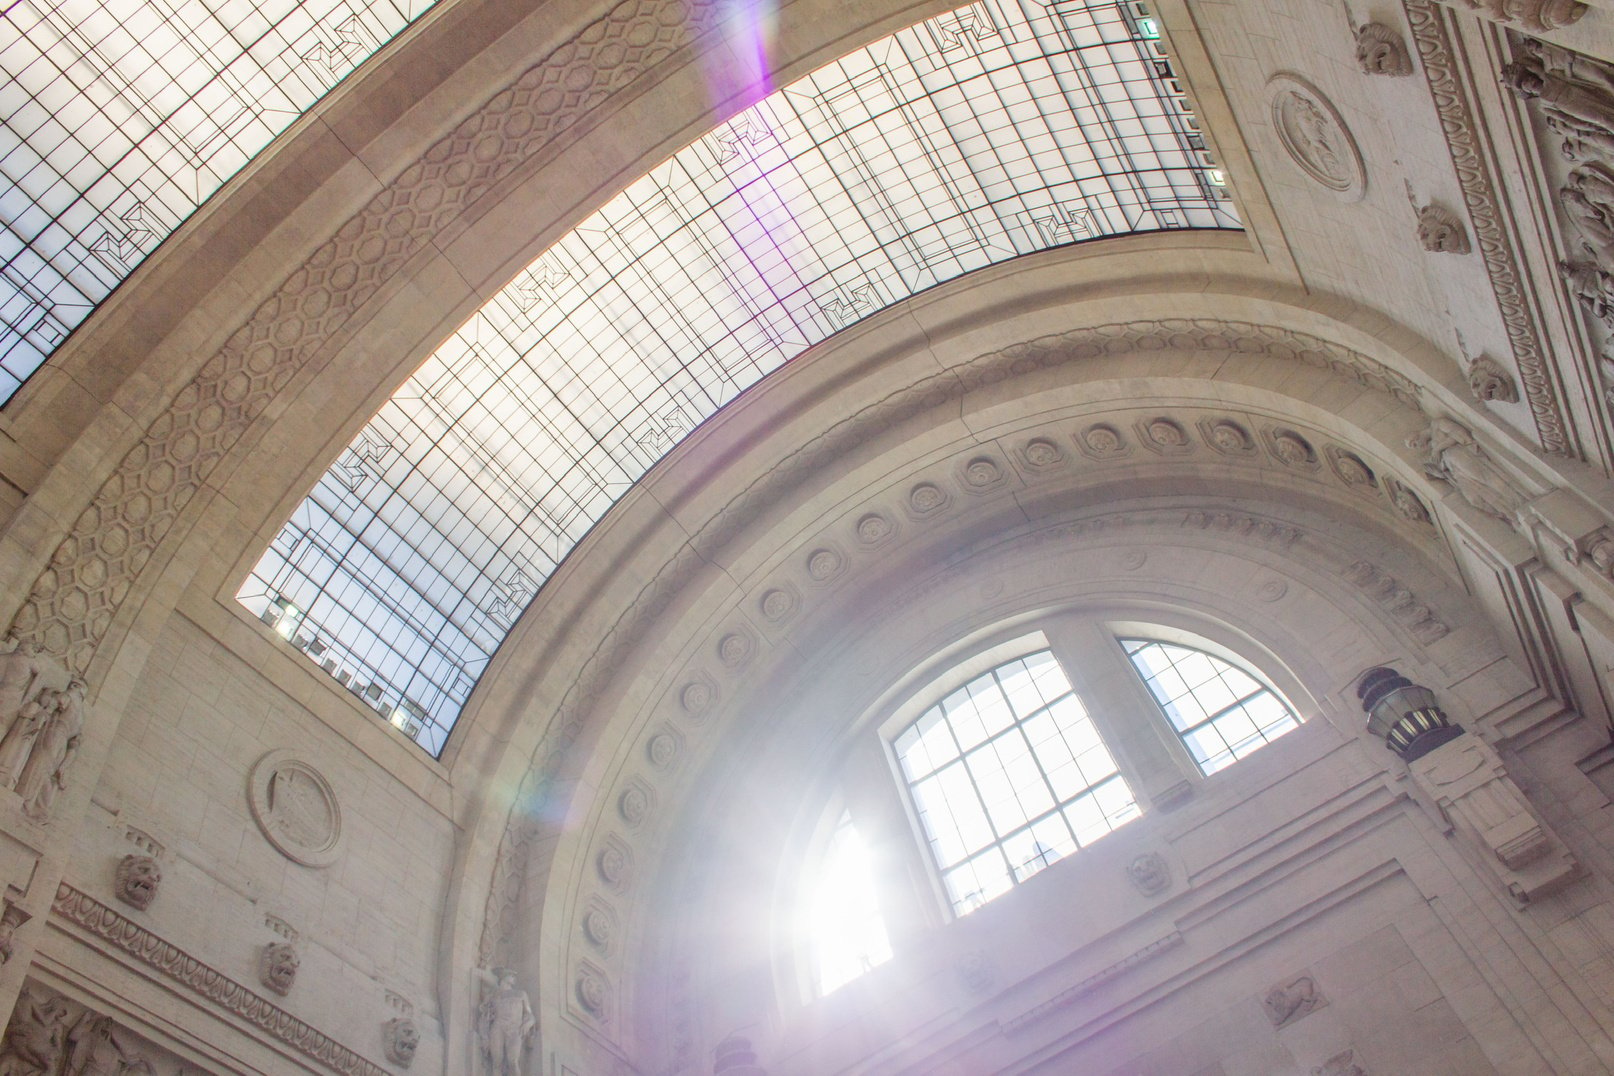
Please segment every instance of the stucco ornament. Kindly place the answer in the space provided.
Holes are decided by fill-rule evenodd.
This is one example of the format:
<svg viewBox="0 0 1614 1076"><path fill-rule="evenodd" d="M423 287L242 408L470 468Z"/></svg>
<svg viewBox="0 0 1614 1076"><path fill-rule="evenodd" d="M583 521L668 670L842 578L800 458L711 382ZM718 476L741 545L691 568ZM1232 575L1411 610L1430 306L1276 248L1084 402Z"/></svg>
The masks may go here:
<svg viewBox="0 0 1614 1076"><path fill-rule="evenodd" d="M527 993L516 985L515 970L500 966L491 972L476 968L477 977L494 987L479 1004L476 1026L485 1076L524 1076L524 1053L528 1040L536 1026L536 1018Z"/></svg>
<svg viewBox="0 0 1614 1076"><path fill-rule="evenodd" d="M1268 990L1263 999L1263 1007L1274 1027L1279 1028L1292 1024L1327 1004L1315 982L1310 976L1300 976L1288 982L1277 985Z"/></svg>
<svg viewBox="0 0 1614 1076"><path fill-rule="evenodd" d="M1468 370L1467 379L1471 392L1479 401L1514 403L1518 402L1519 396L1517 386L1505 368L1488 356L1482 355L1472 361Z"/></svg>
<svg viewBox="0 0 1614 1076"><path fill-rule="evenodd" d="M62 1062L65 1045L65 1022L70 1011L62 997L52 995L43 997L26 987L17 1001L0 1047L0 1072L23 1074L55 1074Z"/></svg>
<svg viewBox="0 0 1614 1076"><path fill-rule="evenodd" d="M114 891L119 900L141 910L147 909L156 897L162 878L161 866L155 858L147 855L129 854L120 860L116 870Z"/></svg>
<svg viewBox="0 0 1614 1076"><path fill-rule="evenodd" d="M252 815L266 838L282 854L306 867L325 867L340 856L343 833L340 809L333 789L320 772L289 750L282 749L267 753L254 766L249 779L248 797Z"/></svg>
<svg viewBox="0 0 1614 1076"><path fill-rule="evenodd" d="M1467 428L1449 418L1436 418L1428 429L1407 439L1407 446L1423 455L1425 472L1431 477L1450 483L1469 504L1480 511L1511 524L1526 499L1525 495L1507 474L1492 461Z"/></svg>
<svg viewBox="0 0 1614 1076"><path fill-rule="evenodd" d="M1275 132L1288 155L1305 175L1350 202L1360 199L1366 191L1366 171L1359 149L1336 109L1316 87L1296 74L1280 73L1269 80L1270 114Z"/></svg>
<svg viewBox="0 0 1614 1076"><path fill-rule="evenodd" d="M419 1034L413 1021L406 1017L397 1017L386 1022L383 1026L384 1051L388 1060L407 1069L412 1063L419 1044Z"/></svg>
<svg viewBox="0 0 1614 1076"><path fill-rule="evenodd" d="M86 1011L74 1025L68 1037L68 1057L63 1076L123 1076L139 1071L152 1072L149 1062L138 1056L129 1033L108 1016Z"/></svg>
<svg viewBox="0 0 1614 1076"><path fill-rule="evenodd" d="M1470 12L1490 20L1538 32L1548 31L1574 23L1586 13L1587 6L1577 0L1440 0L1449 6Z"/></svg>
<svg viewBox="0 0 1614 1076"><path fill-rule="evenodd" d="M1416 233L1422 249L1434 253L1467 254L1471 252L1472 245L1461 219L1453 212L1440 206L1431 204L1418 208L1417 213L1418 220Z"/></svg>
<svg viewBox="0 0 1614 1076"><path fill-rule="evenodd" d="M1312 1076L1368 1076L1367 1071L1354 1061L1354 1049L1347 1049L1330 1057L1322 1064L1311 1069Z"/></svg>
<svg viewBox="0 0 1614 1076"><path fill-rule="evenodd" d="M1127 872L1132 884L1146 896L1153 896L1165 890L1170 885L1170 872L1167 863L1159 853L1149 852L1135 857L1128 865Z"/></svg>
<svg viewBox="0 0 1614 1076"><path fill-rule="evenodd" d="M0 915L0 965L8 962L13 954L15 945L14 936L17 929L32 917L8 899L4 903L4 911Z"/></svg>
<svg viewBox="0 0 1614 1076"><path fill-rule="evenodd" d="M1383 23L1369 22L1357 28L1355 32L1355 58L1360 69L1364 74L1400 77L1411 75L1414 69L1409 52L1399 33Z"/></svg>
<svg viewBox="0 0 1614 1076"><path fill-rule="evenodd" d="M1576 233L1569 238L1597 265L1605 269L1614 269L1614 170L1601 161L1588 161L1571 170L1559 192L1560 205Z"/></svg>
<svg viewBox="0 0 1614 1076"><path fill-rule="evenodd" d="M261 952L259 970L261 983L275 993L283 996L288 994L294 984L301 960L291 942L274 942L264 946Z"/></svg>

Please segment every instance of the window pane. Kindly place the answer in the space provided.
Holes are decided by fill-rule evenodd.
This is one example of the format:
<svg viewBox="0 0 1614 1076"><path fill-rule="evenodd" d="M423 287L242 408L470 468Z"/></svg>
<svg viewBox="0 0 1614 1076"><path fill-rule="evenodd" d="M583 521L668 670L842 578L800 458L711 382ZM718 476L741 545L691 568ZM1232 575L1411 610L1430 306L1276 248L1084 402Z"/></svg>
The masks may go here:
<svg viewBox="0 0 1614 1076"><path fill-rule="evenodd" d="M1211 654L1155 640L1119 639L1136 670L1203 773L1208 775L1249 754L1300 724L1298 719L1272 688L1235 666Z"/></svg>
<svg viewBox="0 0 1614 1076"><path fill-rule="evenodd" d="M1136 804L1111 755L1053 656L1044 651L1004 664L952 692L895 737L893 745L956 912L964 914L1055 861L1138 815ZM962 760L951 760L953 738L965 747ZM929 772L945 750L948 760L934 773ZM934 746L950 728L946 747ZM1076 809L1080 823L1066 823Z"/></svg>
<svg viewBox="0 0 1614 1076"><path fill-rule="evenodd" d="M808 900L807 917L817 959L819 991L826 994L891 957L889 939L877 899L872 862L847 813L843 814L827 849Z"/></svg>

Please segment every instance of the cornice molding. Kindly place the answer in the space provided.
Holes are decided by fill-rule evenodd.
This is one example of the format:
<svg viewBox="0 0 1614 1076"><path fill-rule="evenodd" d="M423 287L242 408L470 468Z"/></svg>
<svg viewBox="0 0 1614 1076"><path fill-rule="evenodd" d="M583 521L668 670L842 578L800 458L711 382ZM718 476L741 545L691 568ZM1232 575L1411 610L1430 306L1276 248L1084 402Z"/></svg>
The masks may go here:
<svg viewBox="0 0 1614 1076"><path fill-rule="evenodd" d="M1503 224L1505 213L1499 208L1497 191L1478 141L1479 127L1457 75L1458 63L1440 5L1433 0L1404 0L1407 18L1473 228L1475 241L1484 261L1542 449L1552 455L1579 458L1580 450L1571 440L1548 361L1541 330L1527 296L1518 254Z"/></svg>
<svg viewBox="0 0 1614 1076"><path fill-rule="evenodd" d="M237 1017L249 1022L320 1066L345 1076L389 1076L387 1070L372 1062L176 946L66 883L61 883L52 906L52 915L76 926Z"/></svg>

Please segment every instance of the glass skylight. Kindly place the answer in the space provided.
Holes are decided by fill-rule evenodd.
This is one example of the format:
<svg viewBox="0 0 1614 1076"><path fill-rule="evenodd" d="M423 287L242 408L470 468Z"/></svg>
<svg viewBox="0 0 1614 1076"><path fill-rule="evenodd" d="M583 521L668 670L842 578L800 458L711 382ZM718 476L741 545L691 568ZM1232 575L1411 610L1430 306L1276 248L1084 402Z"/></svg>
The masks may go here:
<svg viewBox="0 0 1614 1076"><path fill-rule="evenodd" d="M1178 228L1237 228L1237 221L1145 9L1136 4L979 3L924 22L858 51L773 94L647 174L540 256L450 338L370 421L286 524L240 591L242 603L435 755L491 655L555 566L619 497L694 427L759 379L838 330L941 281L1022 254L1106 236Z"/></svg>
<svg viewBox="0 0 1614 1076"><path fill-rule="evenodd" d="M364 60L433 5L429 0L9 0L0 17L0 231L0 403L4 403L57 346L157 245L249 160Z"/></svg>

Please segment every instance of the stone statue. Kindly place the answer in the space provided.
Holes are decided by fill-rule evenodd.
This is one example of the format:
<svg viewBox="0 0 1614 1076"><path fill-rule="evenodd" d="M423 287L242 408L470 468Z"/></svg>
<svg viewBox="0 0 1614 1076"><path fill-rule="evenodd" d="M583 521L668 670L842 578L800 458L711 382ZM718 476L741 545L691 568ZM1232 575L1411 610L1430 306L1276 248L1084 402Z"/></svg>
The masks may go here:
<svg viewBox="0 0 1614 1076"><path fill-rule="evenodd" d="M84 682L75 678L65 690L56 694L54 711L36 740L16 784L16 790L22 799L24 812L37 821L48 820L56 795L65 788L65 774L77 754L82 730Z"/></svg>
<svg viewBox="0 0 1614 1076"><path fill-rule="evenodd" d="M1432 477L1451 483L1470 505L1487 514L1510 523L1525 501L1525 496L1504 471L1493 462L1465 427L1448 418L1436 418L1429 429L1408 439L1407 446L1424 454L1426 472Z"/></svg>
<svg viewBox="0 0 1614 1076"><path fill-rule="evenodd" d="M1397 32L1384 24L1370 21L1355 30L1355 58L1363 74L1399 77L1411 75L1415 69L1405 44Z"/></svg>
<svg viewBox="0 0 1614 1076"><path fill-rule="evenodd" d="M123 1076L137 1059L127 1040L127 1033L109 1017L86 1010L68 1034L68 1057L63 1076Z"/></svg>
<svg viewBox="0 0 1614 1076"><path fill-rule="evenodd" d="M397 1017L383 1025L383 1038L385 1054L389 1061L406 1068L411 1065L419 1044L419 1034L412 1020L405 1017Z"/></svg>
<svg viewBox="0 0 1614 1076"><path fill-rule="evenodd" d="M55 1076L61 1063L64 1046L64 1024L69 1012L66 1001L57 995L42 999L29 989L24 989L17 1002L0 1048L0 1076Z"/></svg>
<svg viewBox="0 0 1614 1076"><path fill-rule="evenodd" d="M140 910L147 909L156 896L162 877L161 867L155 858L147 855L131 854L123 857L118 864L115 877L115 894L121 900Z"/></svg>
<svg viewBox="0 0 1614 1076"><path fill-rule="evenodd" d="M40 647L31 641L18 641L9 652L0 655L0 721L12 722L23 704L37 692L39 678L43 670L39 657Z"/></svg>
<svg viewBox="0 0 1614 1076"><path fill-rule="evenodd" d="M21 705L0 743L0 786L15 788L39 734L55 714L59 692L43 689Z"/></svg>
<svg viewBox="0 0 1614 1076"><path fill-rule="evenodd" d="M260 956L260 980L263 985L277 994L284 996L291 990L301 961L291 942L275 942L264 946Z"/></svg>
<svg viewBox="0 0 1614 1076"><path fill-rule="evenodd" d="M516 986L516 972L501 966L490 974L482 969L476 969L478 978L496 984L494 991L483 1000L478 1010L477 1029L481 1044L481 1052L487 1076L523 1076L523 1051L528 1037L536 1026L536 1019L527 993Z"/></svg>

